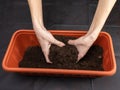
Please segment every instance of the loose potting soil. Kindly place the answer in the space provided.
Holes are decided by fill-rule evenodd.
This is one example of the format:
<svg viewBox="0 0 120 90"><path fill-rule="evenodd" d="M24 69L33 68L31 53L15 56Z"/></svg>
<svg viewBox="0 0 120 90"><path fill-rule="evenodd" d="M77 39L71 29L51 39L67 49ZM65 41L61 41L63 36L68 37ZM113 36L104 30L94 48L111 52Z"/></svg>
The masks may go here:
<svg viewBox="0 0 120 90"><path fill-rule="evenodd" d="M68 40L72 39L76 39L72 37L59 36L55 36L55 38L65 43L66 45L63 47L59 47L55 45L52 44L50 48L49 58L52 62L52 64L48 63L46 63L46 61L41 49L39 46L34 46L28 47L24 54L23 59L20 61L19 66L20 67L37 68L49 68L66 69L75 69L73 70L77 69L82 70L80 69L85 70L101 70L99 71L103 70L102 64L103 62L103 51L102 47L101 47L97 45L93 45L89 50L85 56L78 62L76 64L78 53L78 52L75 46L67 44Z"/></svg>

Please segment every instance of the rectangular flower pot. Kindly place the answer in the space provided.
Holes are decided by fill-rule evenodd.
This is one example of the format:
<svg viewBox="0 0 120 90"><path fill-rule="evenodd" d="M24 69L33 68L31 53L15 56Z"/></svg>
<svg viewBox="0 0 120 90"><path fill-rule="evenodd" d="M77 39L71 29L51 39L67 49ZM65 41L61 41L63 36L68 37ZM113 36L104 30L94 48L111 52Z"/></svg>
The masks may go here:
<svg viewBox="0 0 120 90"><path fill-rule="evenodd" d="M26 49L30 46L34 46L39 45L37 39L33 30L19 30L15 32L12 37L6 52L2 63L2 66L4 70L11 72L26 73L30 75L32 74L33 75L53 75L51 76L55 75L72 76L88 76L92 77L97 76L111 76L115 74L116 70L116 62L113 47L111 36L106 32L101 32L94 44L100 45L103 49L103 63L102 65L104 69L104 71L85 70L75 70L61 69L37 68L22 68L18 67L18 65L23 56ZM50 30L50 32L54 35L59 35L70 36L79 37L87 33L85 32L87 31L78 31L72 30L74 31L68 30Z"/></svg>

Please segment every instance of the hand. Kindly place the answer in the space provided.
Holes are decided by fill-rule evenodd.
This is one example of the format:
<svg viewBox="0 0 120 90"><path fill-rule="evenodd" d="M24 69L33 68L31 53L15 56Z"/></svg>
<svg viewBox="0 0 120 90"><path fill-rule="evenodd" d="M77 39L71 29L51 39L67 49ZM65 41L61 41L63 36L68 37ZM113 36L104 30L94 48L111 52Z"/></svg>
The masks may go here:
<svg viewBox="0 0 120 90"><path fill-rule="evenodd" d="M68 44L73 45L75 45L79 53L78 52L78 57L76 62L79 62L80 59L84 57L89 49L92 45L96 39L96 38L93 37L89 35L90 36L84 35L86 36L83 36L77 39L73 40L69 40L68 43Z"/></svg>
<svg viewBox="0 0 120 90"><path fill-rule="evenodd" d="M62 46L66 45L62 42L55 39L52 34L43 27L37 28L34 27L36 35L40 44L44 55L47 63L52 63L49 58L48 56L49 54L49 47L50 49L51 44L54 44L60 47L64 47Z"/></svg>

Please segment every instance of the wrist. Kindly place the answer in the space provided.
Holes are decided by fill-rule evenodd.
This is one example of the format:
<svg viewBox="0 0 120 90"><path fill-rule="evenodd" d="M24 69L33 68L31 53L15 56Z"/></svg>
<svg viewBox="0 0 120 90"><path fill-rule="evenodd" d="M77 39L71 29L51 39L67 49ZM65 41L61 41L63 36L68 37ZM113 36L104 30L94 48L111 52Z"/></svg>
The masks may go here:
<svg viewBox="0 0 120 90"><path fill-rule="evenodd" d="M94 42L97 38L99 34L93 33L92 32L89 36L92 41Z"/></svg>
<svg viewBox="0 0 120 90"><path fill-rule="evenodd" d="M46 30L45 25L44 27L43 23L33 23L33 26L34 30Z"/></svg>
<svg viewBox="0 0 120 90"><path fill-rule="evenodd" d="M32 20L33 28L45 28L43 21L37 18L33 18Z"/></svg>
<svg viewBox="0 0 120 90"><path fill-rule="evenodd" d="M91 32L88 31L86 35L84 36L89 36L91 39L95 41L97 38L100 32L100 30L95 30Z"/></svg>

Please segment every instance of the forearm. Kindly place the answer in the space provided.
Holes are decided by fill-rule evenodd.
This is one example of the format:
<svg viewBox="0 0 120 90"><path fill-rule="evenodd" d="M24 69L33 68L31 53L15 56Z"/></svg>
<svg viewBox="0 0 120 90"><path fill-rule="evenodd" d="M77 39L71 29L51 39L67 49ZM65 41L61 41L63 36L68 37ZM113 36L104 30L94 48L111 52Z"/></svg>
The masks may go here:
<svg viewBox="0 0 120 90"><path fill-rule="evenodd" d="M104 25L106 20L110 13L116 1L117 0L99 0L98 4L94 17L91 25L89 30L87 34L88 35L94 36L96 38L99 34Z"/></svg>
<svg viewBox="0 0 120 90"><path fill-rule="evenodd" d="M43 27L44 29L43 18L42 5L42 0L28 0L29 7L30 9L31 15L33 26L34 27Z"/></svg>

